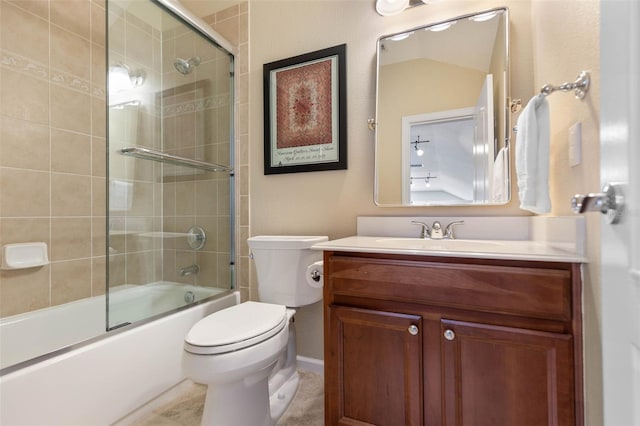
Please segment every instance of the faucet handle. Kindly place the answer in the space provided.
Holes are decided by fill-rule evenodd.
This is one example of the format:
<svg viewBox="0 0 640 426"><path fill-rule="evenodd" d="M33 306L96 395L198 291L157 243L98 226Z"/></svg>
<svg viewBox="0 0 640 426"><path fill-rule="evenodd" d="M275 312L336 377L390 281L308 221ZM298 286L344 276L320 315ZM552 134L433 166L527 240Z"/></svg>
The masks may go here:
<svg viewBox="0 0 640 426"><path fill-rule="evenodd" d="M464 224L464 221L456 221L448 224L445 229L445 233L444 238L452 239L456 239L453 233L453 230L454 226Z"/></svg>
<svg viewBox="0 0 640 426"><path fill-rule="evenodd" d="M432 226L431 231L431 235L430 235L432 239L442 239L443 237L442 229L441 224L439 221L435 221Z"/></svg>
<svg viewBox="0 0 640 426"><path fill-rule="evenodd" d="M421 230L420 237L421 238L425 239L429 237L430 233L429 226L426 224L422 222L416 221L411 221L411 223L417 225L421 226Z"/></svg>

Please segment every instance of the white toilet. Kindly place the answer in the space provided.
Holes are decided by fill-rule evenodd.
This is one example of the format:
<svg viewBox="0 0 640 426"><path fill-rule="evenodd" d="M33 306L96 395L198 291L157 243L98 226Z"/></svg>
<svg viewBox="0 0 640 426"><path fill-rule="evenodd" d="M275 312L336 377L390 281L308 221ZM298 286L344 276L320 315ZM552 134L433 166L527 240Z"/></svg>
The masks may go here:
<svg viewBox="0 0 640 426"><path fill-rule="evenodd" d="M248 242L256 267L260 302L246 302L214 313L202 319L191 328L186 337L182 363L185 374L191 380L208 386L201 425L230 426L273 426L282 415L295 395L299 381L296 366L296 351L295 330L293 324L294 308L312 304L322 299L322 282L307 276L314 270L321 271L322 252L309 249L315 244L329 239L325 236L259 236L249 238Z"/></svg>

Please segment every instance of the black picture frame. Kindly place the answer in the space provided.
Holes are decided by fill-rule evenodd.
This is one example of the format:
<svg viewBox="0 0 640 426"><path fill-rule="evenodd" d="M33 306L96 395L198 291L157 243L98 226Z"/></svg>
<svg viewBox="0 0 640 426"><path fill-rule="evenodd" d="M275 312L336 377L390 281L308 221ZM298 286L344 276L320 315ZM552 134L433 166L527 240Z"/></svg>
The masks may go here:
<svg viewBox="0 0 640 426"><path fill-rule="evenodd" d="M269 63L263 65L264 100L264 175L275 174L347 169L346 44L324 49Z"/></svg>

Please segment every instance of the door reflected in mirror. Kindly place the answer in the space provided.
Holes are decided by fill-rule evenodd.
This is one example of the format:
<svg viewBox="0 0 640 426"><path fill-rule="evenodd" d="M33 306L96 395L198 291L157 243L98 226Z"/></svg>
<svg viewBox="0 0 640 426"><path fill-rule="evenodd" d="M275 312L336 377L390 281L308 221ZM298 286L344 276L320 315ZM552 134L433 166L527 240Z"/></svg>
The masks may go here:
<svg viewBox="0 0 640 426"><path fill-rule="evenodd" d="M500 8L380 38L378 42L378 70L376 124L376 165L375 200L378 205L407 206L504 204L510 200L509 186L508 43L508 10Z"/></svg>

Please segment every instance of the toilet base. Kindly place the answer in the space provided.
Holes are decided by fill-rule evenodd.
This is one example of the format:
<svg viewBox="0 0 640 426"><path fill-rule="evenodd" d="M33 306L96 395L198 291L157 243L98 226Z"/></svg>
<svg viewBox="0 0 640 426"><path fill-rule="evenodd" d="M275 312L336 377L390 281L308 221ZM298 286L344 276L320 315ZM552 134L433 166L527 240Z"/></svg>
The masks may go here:
<svg viewBox="0 0 640 426"><path fill-rule="evenodd" d="M271 426L275 424L270 416L268 388L268 371L261 371L241 381L208 386L201 423L202 426Z"/></svg>
<svg viewBox="0 0 640 426"><path fill-rule="evenodd" d="M273 423L274 424L280 419L292 401L297 391L299 383L299 375L297 371L292 375L281 385L279 389L274 392L269 398L271 415Z"/></svg>

